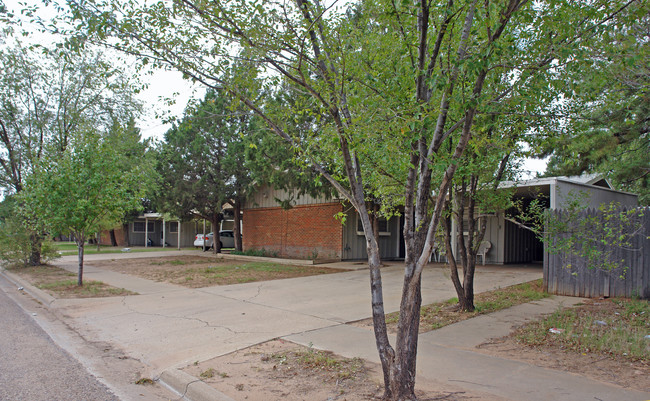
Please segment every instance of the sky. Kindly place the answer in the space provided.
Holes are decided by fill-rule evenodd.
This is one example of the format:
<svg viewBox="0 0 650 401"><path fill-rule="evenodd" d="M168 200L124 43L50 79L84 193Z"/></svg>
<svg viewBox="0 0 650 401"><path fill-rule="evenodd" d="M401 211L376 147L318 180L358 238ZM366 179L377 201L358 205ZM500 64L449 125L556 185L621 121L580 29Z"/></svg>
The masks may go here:
<svg viewBox="0 0 650 401"><path fill-rule="evenodd" d="M150 76L146 78L149 85L147 89L141 92L137 97L144 103L145 115L140 119L139 124L143 138L154 138L161 139L166 131L170 128L170 124L166 124L159 118L155 116L163 112L179 118L183 115L185 107L190 99L203 97L205 89L182 78L182 74L176 71L169 71L157 70ZM167 104L166 99L173 98L176 102L172 105Z"/></svg>
<svg viewBox="0 0 650 401"><path fill-rule="evenodd" d="M144 139L151 138L161 139L166 131L170 128L170 124L165 124L159 116L163 114L168 117L182 117L185 107L190 99L203 97L205 90L199 86L183 79L181 72L173 71L154 70L152 75L141 76L142 83L147 84L147 88L135 96L143 103L144 113L138 121L138 126ZM48 45L63 40L54 35L38 32L37 25L24 21L21 28L31 32L31 36L20 40ZM30 6L43 3L37 0L0 0L5 4L8 10L19 16L23 7L20 3L24 2ZM46 7L38 14L45 19L51 18L56 15L51 7ZM169 104L168 99L174 99L174 104Z"/></svg>
<svg viewBox="0 0 650 401"><path fill-rule="evenodd" d="M142 77L143 83L147 83L148 87L136 96L143 103L145 114L137 121L143 138L162 139L164 134L171 126L165 123L159 116L163 114L167 117L181 118L189 99L203 97L205 89L200 86L182 78L182 74L176 71L155 70L153 74ZM522 179L531 178L535 176L537 172L544 172L548 160L526 159L522 167ZM19 5L23 1L29 5L42 4L39 0L0 0L6 5L8 9L19 15L19 11L23 6ZM33 40L44 42L41 44L53 43L57 38L50 34L33 33ZM43 19L52 18L55 14L52 8L45 8L40 15ZM24 23L23 28L29 29L30 25ZM168 99L173 99L174 103L170 105Z"/></svg>

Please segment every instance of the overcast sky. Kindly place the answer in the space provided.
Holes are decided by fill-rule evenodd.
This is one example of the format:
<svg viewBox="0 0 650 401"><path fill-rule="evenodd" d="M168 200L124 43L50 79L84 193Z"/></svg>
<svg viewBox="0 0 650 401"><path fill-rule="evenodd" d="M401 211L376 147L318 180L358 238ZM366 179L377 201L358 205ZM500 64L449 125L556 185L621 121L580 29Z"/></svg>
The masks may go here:
<svg viewBox="0 0 650 401"><path fill-rule="evenodd" d="M170 124L163 124L162 118L156 118L161 115L181 117L188 101L193 97L201 97L206 93L204 89L182 78L182 74L175 71L156 70L153 74L141 77L142 82L148 84L148 88L140 92L137 97L144 104L144 113L138 121L138 125L144 138L154 137L160 139L169 128ZM51 34L39 33L36 25L23 21L22 26L16 30L23 29L32 32L31 36L26 38L20 37L20 41L30 41L44 45L48 45L62 40L63 39ZM18 3L24 0L0 0L6 5L8 10L20 17L20 11L23 7ZM53 18L56 14L50 6L42 9L39 15L44 19ZM37 0L25 0L28 5L43 4ZM175 99L175 104L168 104L167 99Z"/></svg>

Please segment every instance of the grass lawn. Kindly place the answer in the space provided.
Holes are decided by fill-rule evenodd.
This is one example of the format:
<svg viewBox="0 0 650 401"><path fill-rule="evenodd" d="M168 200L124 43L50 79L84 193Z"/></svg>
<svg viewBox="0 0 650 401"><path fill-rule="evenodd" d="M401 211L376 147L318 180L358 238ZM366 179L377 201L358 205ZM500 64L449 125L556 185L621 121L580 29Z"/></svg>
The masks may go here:
<svg viewBox="0 0 650 401"><path fill-rule="evenodd" d="M26 280L36 287L47 292L56 298L85 298L135 295L135 293L121 288L116 288L99 281L84 280L83 286L77 286L77 275L64 269L48 265L36 266L14 267L6 269Z"/></svg>
<svg viewBox="0 0 650 401"><path fill-rule="evenodd" d="M631 299L600 299L587 301L584 305L575 308L561 309L544 319L527 325L519 329L515 334L518 342L532 346L550 346L574 351L582 354L595 353L635 360L650 362L650 304L649 300Z"/></svg>
<svg viewBox="0 0 650 401"><path fill-rule="evenodd" d="M100 245L100 251L97 251L97 246L92 244L87 244L84 248L84 255L100 254L123 253L123 247L115 247L108 245ZM76 243L72 242L61 242L57 241L53 243L55 248L62 256L77 255L78 251ZM153 252L165 250L166 251L178 249L174 247L167 247L163 249L162 247L129 247L130 253L141 252Z"/></svg>
<svg viewBox="0 0 650 401"><path fill-rule="evenodd" d="M421 308L420 325L420 333L431 331L463 320L504 309L521 304L545 298L550 296L542 290L542 279L481 293L475 295L475 312L462 312L457 309L458 298L452 298L447 301L426 305ZM390 333L396 333L399 316L399 312L395 312L386 315L387 328ZM372 319L367 319L358 323L363 326L372 326Z"/></svg>

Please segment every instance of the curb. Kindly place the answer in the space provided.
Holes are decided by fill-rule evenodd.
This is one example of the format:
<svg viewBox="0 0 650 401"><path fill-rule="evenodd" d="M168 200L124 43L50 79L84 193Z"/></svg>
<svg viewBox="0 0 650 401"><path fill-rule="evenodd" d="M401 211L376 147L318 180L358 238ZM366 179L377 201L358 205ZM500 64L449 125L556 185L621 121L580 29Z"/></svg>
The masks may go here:
<svg viewBox="0 0 650 401"><path fill-rule="evenodd" d="M220 253L215 256L213 253L207 256L209 256L226 259L235 260L255 261L266 262L272 262L289 265L302 266L310 265L325 264L334 262L338 262L338 260L330 259L315 259L317 260L309 259L291 259L281 258L265 257L255 256L241 255L237 255L226 253Z"/></svg>
<svg viewBox="0 0 650 401"><path fill-rule="evenodd" d="M34 298L39 302L49 307L56 299L50 295L32 285L15 274L7 271L6 269L0 268L0 273L8 280L18 287L22 287L23 291L27 293Z"/></svg>
<svg viewBox="0 0 650 401"><path fill-rule="evenodd" d="M229 397L197 378L177 369L171 369L163 371L159 377L159 382L172 391L179 394L183 399L193 401L236 401Z"/></svg>

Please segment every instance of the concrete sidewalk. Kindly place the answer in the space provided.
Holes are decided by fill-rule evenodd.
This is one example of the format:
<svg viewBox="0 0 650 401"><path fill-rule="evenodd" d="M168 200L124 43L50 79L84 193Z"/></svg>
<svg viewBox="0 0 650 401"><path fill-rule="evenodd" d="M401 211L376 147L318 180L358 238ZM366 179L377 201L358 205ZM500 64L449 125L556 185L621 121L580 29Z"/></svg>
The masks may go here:
<svg viewBox="0 0 650 401"><path fill-rule="evenodd" d="M526 363L491 356L476 352L475 347L492 339L508 335L515 327L554 311L563 306L571 306L583 300L579 298L553 296L546 299L522 305L457 323L419 336L416 383L426 381L439 384L441 388L458 388L468 391L492 395L497 399L539 401L559 401L594 400L611 401L642 401L650 399L650 393L625 389L566 372L537 367ZM380 364L372 330L347 325L341 325L285 337L289 341L330 351L349 358L358 357ZM393 345L396 338L391 337Z"/></svg>
<svg viewBox="0 0 650 401"><path fill-rule="evenodd" d="M201 254L195 251L167 251L129 254L94 255L86 261L85 277L137 292L142 295L124 297L91 299L56 299L48 303L68 324L85 337L114 344L126 353L151 367L151 377L183 367L196 361L203 361L279 337L302 344L329 350L347 357L357 356L376 362L378 358L372 331L344 324L371 316L368 271L358 270L327 275L195 289L160 283L94 268L92 262L101 258L155 257L185 253ZM566 305L581 301L574 298L555 297L458 323L420 336L418 352L418 380L439 383L441 388L457 388L494 395L495 399L526 400L649 400L650 393L629 391L574 375L476 353L471 349L488 339L508 334L512 327ZM541 278L541 268L479 266L476 275L476 293ZM455 296L446 269L434 266L425 268L422 286L423 304L445 300ZM382 271L386 312L398 310L401 294L403 267L399 264L388 264ZM69 258L56 263L76 272L76 260Z"/></svg>

